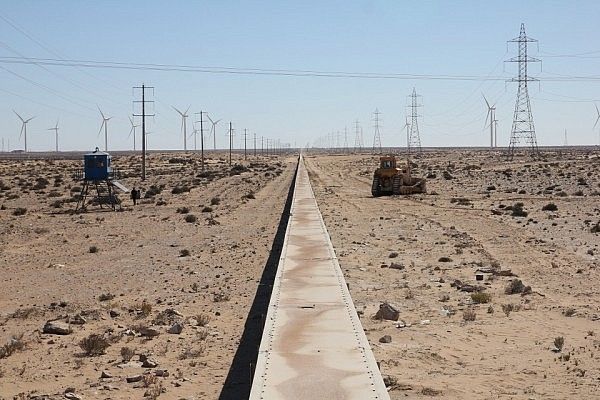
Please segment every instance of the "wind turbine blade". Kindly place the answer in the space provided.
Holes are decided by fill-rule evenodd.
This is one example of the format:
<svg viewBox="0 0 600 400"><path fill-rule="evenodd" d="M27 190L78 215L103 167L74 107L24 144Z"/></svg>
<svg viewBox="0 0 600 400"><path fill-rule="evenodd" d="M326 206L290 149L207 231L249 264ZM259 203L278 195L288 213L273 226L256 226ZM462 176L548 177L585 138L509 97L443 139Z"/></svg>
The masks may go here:
<svg viewBox="0 0 600 400"><path fill-rule="evenodd" d="M134 132L134 126L132 126L130 130L129 134L127 138L130 138L132 133Z"/></svg>
<svg viewBox="0 0 600 400"><path fill-rule="evenodd" d="M596 127L600 119L600 110L599 110L597 105L595 103L595 107L597 112L597 118L594 125L594 129Z"/></svg>
<svg viewBox="0 0 600 400"><path fill-rule="evenodd" d="M98 109L101 114L102 118L105 119L105 116L99 106L97 106Z"/></svg>
<svg viewBox="0 0 600 400"><path fill-rule="evenodd" d="M189 110L191 106L192 105L188 106L188 107L185 112L186 117L187 115Z"/></svg>
<svg viewBox="0 0 600 400"><path fill-rule="evenodd" d="M214 123L215 125L221 121L223 119L220 119L215 122Z"/></svg>
<svg viewBox="0 0 600 400"><path fill-rule="evenodd" d="M34 116L24 121L24 123L27 123L36 117Z"/></svg>
<svg viewBox="0 0 600 400"><path fill-rule="evenodd" d="M25 122L23 118L14 110L13 111L18 117L22 122Z"/></svg>
<svg viewBox="0 0 600 400"><path fill-rule="evenodd" d="M486 97L484 97L486 96L482 94L483 97L485 101L488 108L488 109L491 108L489 102L488 102Z"/></svg>
<svg viewBox="0 0 600 400"><path fill-rule="evenodd" d="M488 111L486 115L486 118L484 124L484 129L488 126L487 121L488 123L488 118L489 118L491 113L491 109L488 109Z"/></svg>
<svg viewBox="0 0 600 400"><path fill-rule="evenodd" d="M209 114L206 114L207 117L212 124L214 124L214 121L210 118Z"/></svg>
<svg viewBox="0 0 600 400"><path fill-rule="evenodd" d="M20 132L19 139L20 140L23 134L24 128L25 128L25 124L23 124Z"/></svg>
<svg viewBox="0 0 600 400"><path fill-rule="evenodd" d="M131 116L128 116L130 122L133 128L134 124L133 119L132 120Z"/></svg>
<svg viewBox="0 0 600 400"><path fill-rule="evenodd" d="M175 107L173 105L172 107L173 109L183 117L183 113Z"/></svg>
<svg viewBox="0 0 600 400"><path fill-rule="evenodd" d="M99 137L102 131L103 126L104 127L106 120L103 119L102 123L99 130L97 137Z"/></svg>

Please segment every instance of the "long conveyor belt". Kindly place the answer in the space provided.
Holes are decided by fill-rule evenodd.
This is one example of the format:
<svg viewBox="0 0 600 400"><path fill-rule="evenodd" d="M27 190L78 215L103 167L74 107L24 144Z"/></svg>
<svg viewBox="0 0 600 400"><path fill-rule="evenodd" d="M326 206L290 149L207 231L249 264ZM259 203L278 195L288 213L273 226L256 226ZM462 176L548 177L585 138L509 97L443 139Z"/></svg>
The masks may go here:
<svg viewBox="0 0 600 400"><path fill-rule="evenodd" d="M300 156L292 205L283 249L274 283L261 343L250 396L251 400L273 400L286 399L321 400L354 399L358 400L379 399L390 399L357 314L312 190L303 160Z"/></svg>

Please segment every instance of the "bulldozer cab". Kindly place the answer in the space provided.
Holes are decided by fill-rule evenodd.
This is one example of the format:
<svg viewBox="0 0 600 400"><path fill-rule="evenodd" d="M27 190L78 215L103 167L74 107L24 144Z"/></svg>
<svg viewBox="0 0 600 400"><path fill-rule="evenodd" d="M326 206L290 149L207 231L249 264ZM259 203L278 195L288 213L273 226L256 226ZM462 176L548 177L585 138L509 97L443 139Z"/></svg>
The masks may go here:
<svg viewBox="0 0 600 400"><path fill-rule="evenodd" d="M396 160L394 156L381 156L380 159L380 168L383 169L395 169L396 167Z"/></svg>

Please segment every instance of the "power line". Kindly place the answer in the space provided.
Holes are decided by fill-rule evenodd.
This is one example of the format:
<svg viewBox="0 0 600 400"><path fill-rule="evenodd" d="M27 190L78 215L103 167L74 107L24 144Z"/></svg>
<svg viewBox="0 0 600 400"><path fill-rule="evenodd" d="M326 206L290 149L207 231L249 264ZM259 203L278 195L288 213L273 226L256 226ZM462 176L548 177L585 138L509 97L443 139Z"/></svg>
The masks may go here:
<svg viewBox="0 0 600 400"><path fill-rule="evenodd" d="M42 58L33 58L11 57L0 57L0 63L17 64L34 64L70 67L140 70L221 74L256 75L310 77L337 78L378 79L425 80L470 81L505 81L505 77L497 76L462 75L436 74L385 73L303 70L272 69L225 67L219 67L184 65L119 62L88 60L77 60ZM583 82L600 82L600 76L559 76L555 77L539 78L544 81L559 82L570 81Z"/></svg>

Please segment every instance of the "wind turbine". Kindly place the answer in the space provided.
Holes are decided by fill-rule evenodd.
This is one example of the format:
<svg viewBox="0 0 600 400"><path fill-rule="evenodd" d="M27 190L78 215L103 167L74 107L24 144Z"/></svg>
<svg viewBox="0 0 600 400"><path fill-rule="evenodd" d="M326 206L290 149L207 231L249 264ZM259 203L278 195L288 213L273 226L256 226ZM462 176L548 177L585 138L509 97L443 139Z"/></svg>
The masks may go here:
<svg viewBox="0 0 600 400"><path fill-rule="evenodd" d="M108 121L113 117L106 117L98 105L98 109L102 117L102 123L98 133L98 137L102 131L102 128L104 128L105 153L106 152L108 151L107 138L107 125Z"/></svg>
<svg viewBox="0 0 600 400"><path fill-rule="evenodd" d="M594 125L594 127L595 129L598 124L598 123L600 120L600 110L599 110L597 105L595 104L594 103L597 113L597 118ZM600 144L600 130L599 132L599 146Z"/></svg>
<svg viewBox="0 0 600 400"><path fill-rule="evenodd" d="M139 125L135 125L132 118L130 116L129 119L131 124L131 128L129 133L128 138L133 134L133 150L136 151L136 128L140 126Z"/></svg>
<svg viewBox="0 0 600 400"><path fill-rule="evenodd" d="M192 133L187 137L191 138L193 135L194 139L194 150L197 151L197 135L199 131L196 127L194 120L193 123L193 129Z"/></svg>
<svg viewBox="0 0 600 400"><path fill-rule="evenodd" d="M179 113L182 118L182 128L184 144L184 151L187 151L187 122L188 112L190 107L188 105L188 107L185 112L182 112L173 106L171 107L178 113Z"/></svg>
<svg viewBox="0 0 600 400"><path fill-rule="evenodd" d="M207 113L207 117L211 123L212 124L211 131L213 135L213 142L214 150L216 150L216 125L222 120L220 119L216 121L213 121ZM209 134L210 136L210 131Z"/></svg>
<svg viewBox="0 0 600 400"><path fill-rule="evenodd" d="M24 149L26 153L27 151L27 123L29 122L36 117L34 116L33 116L27 119L23 119L14 109L13 111L18 117L22 122L22 125L20 134L19 139L23 136L24 136Z"/></svg>
<svg viewBox="0 0 600 400"><path fill-rule="evenodd" d="M59 123L58 119L55 126L56 127L48 128L49 131L55 131L55 151L57 152L59 151L58 142L58 132L59 128L58 127Z"/></svg>
<svg viewBox="0 0 600 400"><path fill-rule="evenodd" d="M407 137L407 151L410 152L410 139L409 137L410 133L408 128L410 127L410 123L408 121L408 117L405 118L405 123L401 130L401 132L406 129Z"/></svg>
<svg viewBox="0 0 600 400"><path fill-rule="evenodd" d="M495 113L496 109L495 105L490 105L484 94L483 97L486 103L488 110L486 117L485 123L484 124L484 128L487 128L488 117L490 121L490 147L493 148L497 146L497 124L498 120L495 117Z"/></svg>

